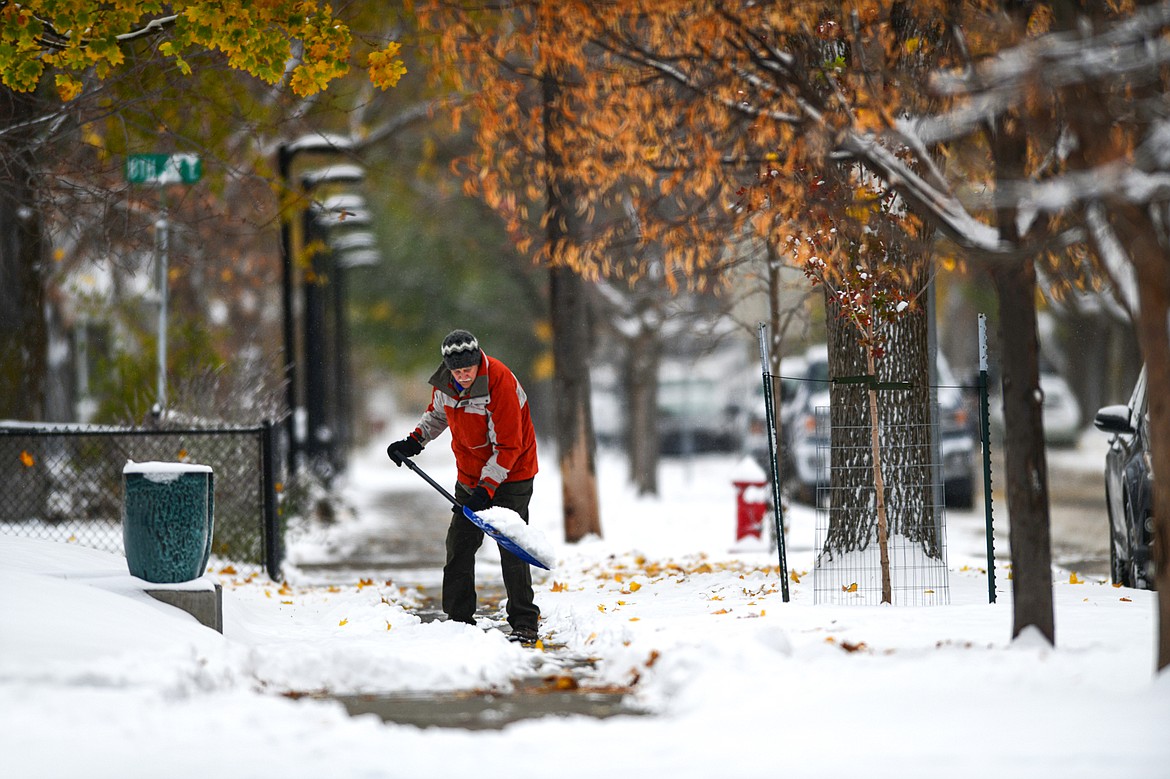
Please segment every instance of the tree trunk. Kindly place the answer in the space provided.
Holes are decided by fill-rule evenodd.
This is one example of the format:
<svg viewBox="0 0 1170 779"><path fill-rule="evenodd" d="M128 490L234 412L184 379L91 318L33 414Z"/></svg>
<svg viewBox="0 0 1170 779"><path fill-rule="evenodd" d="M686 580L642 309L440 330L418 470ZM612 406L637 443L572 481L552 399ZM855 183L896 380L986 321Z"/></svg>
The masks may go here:
<svg viewBox="0 0 1170 779"><path fill-rule="evenodd" d="M30 120L36 111L33 98L0 87L0 127L10 131L0 136L0 418L40 421L42 417L47 369L47 326L44 314L42 223L34 189L36 171L34 155L25 133L11 129Z"/></svg>
<svg viewBox="0 0 1170 779"><path fill-rule="evenodd" d="M1003 392L1005 467L1009 521L1014 611L1013 638L1029 626L1036 626L1050 643L1055 643L1051 559L1051 547L1046 460L1044 447L1038 365L1038 340L1035 305L1036 285L1034 267L1030 261L1021 264L995 268L991 273L998 297Z"/></svg>
<svg viewBox="0 0 1170 779"><path fill-rule="evenodd" d="M930 468L935 448L931 437L929 369L926 309L920 306L884 327L886 355L873 365L878 382L910 382L910 389L880 390L880 403L884 411L879 429L884 485L883 500L887 516L887 531L917 541L927 555L937 558L941 553ZM876 537L871 427L867 389L861 384L835 384L831 387L830 524L823 553L832 554L865 549ZM865 350L859 343L857 330L839 319L834 301L826 295L830 376L835 378L870 375ZM925 261L908 268L912 289L920 289L928 280Z"/></svg>
<svg viewBox="0 0 1170 779"><path fill-rule="evenodd" d="M625 360L623 367L623 383L629 411L625 433L629 464L629 477L640 496L658 494L657 468L659 459L657 399L658 391L658 373L661 356L661 339L659 333L642 327L635 337L627 341Z"/></svg>
<svg viewBox="0 0 1170 779"><path fill-rule="evenodd" d="M566 542L576 542L591 534L601 536L595 462L595 440L591 412L589 356L589 329L584 284L579 274L558 262L575 228L574 192L563 176L563 136L561 125L565 120L558 107L559 89L553 76L546 76L542 81L543 123L547 167L545 224L550 258L550 300L555 362L553 383L556 402L556 430L562 485L564 531Z"/></svg>
<svg viewBox="0 0 1170 779"><path fill-rule="evenodd" d="M871 384L868 391L868 403L870 419L870 440L874 488L877 516L877 524L881 571L882 603L892 603L892 593L889 548L889 537L885 495L885 487L882 472L879 416L878 412L877 389ZM869 377L876 377L876 368L873 347L866 348L867 369Z"/></svg>
<svg viewBox="0 0 1170 779"><path fill-rule="evenodd" d="M595 447L590 404L590 388L588 364L588 327L585 312L583 282L575 272L565 267L553 267L550 271L550 293L554 350L556 355L554 374L558 449L562 486L564 526L566 542L576 542L591 534L601 535L596 478Z"/></svg>
<svg viewBox="0 0 1170 779"><path fill-rule="evenodd" d="M1039 343L1036 319L1036 271L1031 259L992 267L991 276L997 292L1005 432L1004 441L1012 569L1014 637L1030 626L1036 626L1049 642L1055 644L1048 489L1039 382ZM997 192L1004 183L1025 180L1027 144L1022 122L1014 114L998 117L991 140ZM997 228L1001 237L1010 244L1019 244L1018 210L1005 206L996 213Z"/></svg>

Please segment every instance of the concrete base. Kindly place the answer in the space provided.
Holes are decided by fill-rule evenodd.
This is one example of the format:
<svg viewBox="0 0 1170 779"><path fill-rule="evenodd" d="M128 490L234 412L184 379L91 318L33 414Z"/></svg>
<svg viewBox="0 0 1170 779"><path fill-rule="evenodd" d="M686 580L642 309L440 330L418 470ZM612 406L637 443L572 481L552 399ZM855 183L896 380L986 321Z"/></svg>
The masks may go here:
<svg viewBox="0 0 1170 779"><path fill-rule="evenodd" d="M160 587L144 589L146 593L160 601L181 609L195 617L200 623L223 634L222 587L217 582L212 589L195 590L191 589L164 589Z"/></svg>

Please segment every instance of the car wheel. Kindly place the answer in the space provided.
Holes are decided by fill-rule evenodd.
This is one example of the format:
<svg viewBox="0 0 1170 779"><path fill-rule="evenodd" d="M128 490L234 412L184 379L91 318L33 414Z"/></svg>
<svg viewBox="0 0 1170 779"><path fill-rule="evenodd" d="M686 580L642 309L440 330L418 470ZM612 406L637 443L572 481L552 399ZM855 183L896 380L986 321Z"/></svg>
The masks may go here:
<svg viewBox="0 0 1170 779"><path fill-rule="evenodd" d="M944 487L946 508L969 509L974 508L974 491L972 479L965 479L948 483Z"/></svg>
<svg viewBox="0 0 1170 779"><path fill-rule="evenodd" d="M1127 549L1129 553L1126 568L1128 573L1129 585L1137 589L1150 589L1148 578L1148 567L1144 561L1140 561L1134 551L1136 544L1133 534L1139 530L1138 520L1133 516L1130 501L1127 494L1124 504L1127 533Z"/></svg>

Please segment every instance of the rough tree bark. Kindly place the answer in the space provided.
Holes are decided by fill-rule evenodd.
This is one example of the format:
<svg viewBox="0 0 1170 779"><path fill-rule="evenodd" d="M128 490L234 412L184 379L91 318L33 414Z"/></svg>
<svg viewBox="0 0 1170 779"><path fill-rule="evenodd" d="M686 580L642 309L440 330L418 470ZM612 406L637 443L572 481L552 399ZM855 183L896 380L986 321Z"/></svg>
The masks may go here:
<svg viewBox="0 0 1170 779"><path fill-rule="evenodd" d="M582 279L572 269L556 264L560 248L569 239L576 223L572 188L559 173L563 168L561 123L564 119L557 107L558 85L552 76L543 79L543 124L547 165L546 198L546 237L554 263L550 270L550 300L555 362L553 383L556 402L556 431L562 484L563 516L566 542L576 542L591 534L601 535L595 461L595 439L590 406L589 333L586 295Z"/></svg>
<svg viewBox="0 0 1170 779"><path fill-rule="evenodd" d="M43 415L44 390L47 372L47 326L44 314L42 221L35 196L36 163L29 133L19 129L35 116L34 97L0 88L0 189L0 418L40 421Z"/></svg>
<svg viewBox="0 0 1170 779"><path fill-rule="evenodd" d="M1013 586L1013 637L1034 625L1050 643L1055 643L1047 473L1041 410L1042 399L1039 387L1039 341L1036 320L1036 275L1034 263L1029 259L992 266L991 275L998 299L999 339L1002 362L1002 393L1005 431L1004 450ZM1027 140L1021 120L1011 113L997 118L991 146L997 187L1024 179L1026 170ZM1018 212L1007 205L996 212L999 235L1008 244L1019 244Z"/></svg>
<svg viewBox="0 0 1170 779"><path fill-rule="evenodd" d="M874 365L877 382L910 382L910 389L880 390L880 438L888 532L916 541L927 555L938 557L941 553L930 471L934 443L931 437L929 369L926 309L918 307L884 328L886 355ZM831 389L831 501L830 524L823 553L832 554L865 549L875 537L874 480L868 389L862 384L834 384ZM835 303L826 297L829 328L829 372L835 378L866 375L869 371L864 348L859 344L856 329L837 319ZM909 269L912 289L920 289L928 280L925 261Z"/></svg>

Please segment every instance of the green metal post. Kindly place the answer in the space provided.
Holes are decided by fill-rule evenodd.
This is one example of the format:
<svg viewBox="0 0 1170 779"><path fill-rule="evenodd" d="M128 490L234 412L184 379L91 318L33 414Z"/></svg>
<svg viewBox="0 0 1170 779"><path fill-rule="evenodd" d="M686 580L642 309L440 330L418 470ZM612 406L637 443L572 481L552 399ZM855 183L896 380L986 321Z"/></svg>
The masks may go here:
<svg viewBox="0 0 1170 779"><path fill-rule="evenodd" d="M979 380L981 441L983 457L984 493L989 603L996 603L992 492L989 423L989 401L986 338L986 315L980 314L978 318L980 363Z"/></svg>
<svg viewBox="0 0 1170 779"><path fill-rule="evenodd" d="M766 342L766 325L761 322L758 326L765 408L765 414L768 442L775 525L782 594L783 601L787 603L790 600L781 496L775 427L772 380Z"/></svg>

